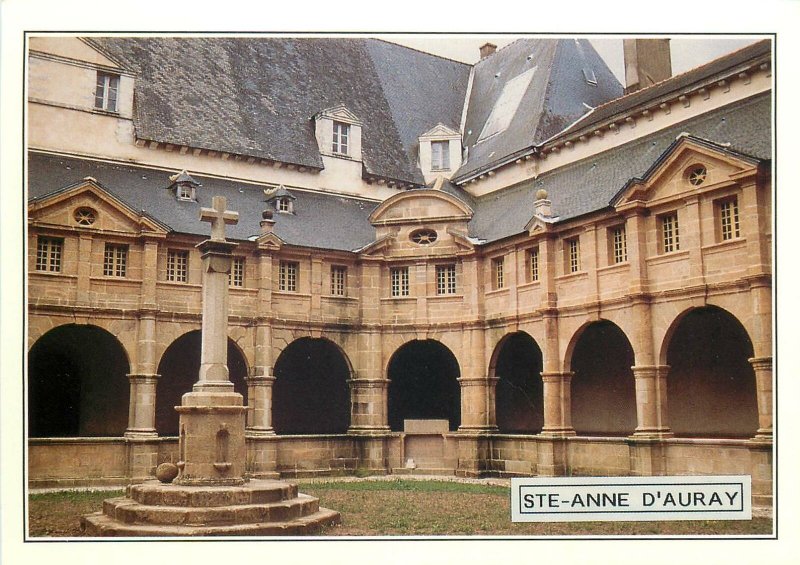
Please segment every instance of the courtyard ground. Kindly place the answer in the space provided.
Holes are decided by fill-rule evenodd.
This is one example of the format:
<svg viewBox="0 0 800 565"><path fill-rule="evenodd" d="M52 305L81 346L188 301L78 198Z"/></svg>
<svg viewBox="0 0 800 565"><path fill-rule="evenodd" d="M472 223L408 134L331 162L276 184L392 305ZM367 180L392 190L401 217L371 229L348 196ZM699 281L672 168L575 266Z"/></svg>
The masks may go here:
<svg viewBox="0 0 800 565"><path fill-rule="evenodd" d="M772 519L758 511L751 521L594 522L562 523L511 523L510 518L510 490L506 481L492 479L476 481L462 480L435 480L357 479L348 478L299 480L301 492L318 497L322 506L341 511L343 524L323 530L322 536L616 536L771 536L773 531ZM100 510L103 499L121 495L121 491L62 491L58 492L32 493L29 497L29 533L31 537L80 537L79 516Z"/></svg>

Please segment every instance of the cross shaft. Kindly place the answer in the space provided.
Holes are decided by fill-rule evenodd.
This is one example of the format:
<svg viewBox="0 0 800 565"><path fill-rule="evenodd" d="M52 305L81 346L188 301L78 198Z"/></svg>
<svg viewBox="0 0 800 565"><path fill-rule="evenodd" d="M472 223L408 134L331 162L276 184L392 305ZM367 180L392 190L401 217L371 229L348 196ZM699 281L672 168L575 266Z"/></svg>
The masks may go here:
<svg viewBox="0 0 800 565"><path fill-rule="evenodd" d="M212 208L203 207L200 211L200 220L211 223L211 239L217 241L225 241L225 224L234 225L238 223L239 216L238 212L226 210L227 203L225 197L219 196L213 196L212 201Z"/></svg>

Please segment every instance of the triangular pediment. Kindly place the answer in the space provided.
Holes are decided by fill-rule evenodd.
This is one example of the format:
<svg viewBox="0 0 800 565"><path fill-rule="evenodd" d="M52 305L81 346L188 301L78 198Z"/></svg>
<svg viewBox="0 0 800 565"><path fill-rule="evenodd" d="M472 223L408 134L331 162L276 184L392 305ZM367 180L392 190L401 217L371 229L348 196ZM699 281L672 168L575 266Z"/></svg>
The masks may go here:
<svg viewBox="0 0 800 565"><path fill-rule="evenodd" d="M686 135L678 138L640 178L632 178L610 203L617 208L624 208L634 205L650 205L687 195L730 185L749 172L756 173L758 163L756 159L731 151L727 148Z"/></svg>
<svg viewBox="0 0 800 565"><path fill-rule="evenodd" d="M473 210L463 202L451 194L438 190L423 189L407 191L393 196L385 201L374 210L370 216L370 222L374 225L396 225L435 221L460 221L467 222L473 217Z"/></svg>
<svg viewBox="0 0 800 565"><path fill-rule="evenodd" d="M29 39L29 47L31 51L45 53L60 58L84 62L96 66L120 69L119 64L95 48L85 39L74 37L52 36L34 36Z"/></svg>
<svg viewBox="0 0 800 565"><path fill-rule="evenodd" d="M389 233L380 237L373 242L356 251L360 254L365 256L381 254L392 247L395 242L397 237L396 233Z"/></svg>
<svg viewBox="0 0 800 565"><path fill-rule="evenodd" d="M156 220L135 210L109 192L94 179L88 177L79 183L47 196L28 202L28 217L30 224L71 229L82 229L119 234L139 235L146 233L165 236L169 228Z"/></svg>
<svg viewBox="0 0 800 565"><path fill-rule="evenodd" d="M285 242L278 236L275 233L271 232L269 233L263 234L257 237L256 240L259 248L264 249L275 250L279 250L283 246Z"/></svg>
<svg viewBox="0 0 800 565"><path fill-rule="evenodd" d="M360 124L361 120L351 111L347 107L342 104L323 110L314 116L317 119L329 119L352 124Z"/></svg>
<svg viewBox="0 0 800 565"><path fill-rule="evenodd" d="M420 136L420 139L427 138L443 138L460 137L460 132L449 127L441 123L438 124Z"/></svg>

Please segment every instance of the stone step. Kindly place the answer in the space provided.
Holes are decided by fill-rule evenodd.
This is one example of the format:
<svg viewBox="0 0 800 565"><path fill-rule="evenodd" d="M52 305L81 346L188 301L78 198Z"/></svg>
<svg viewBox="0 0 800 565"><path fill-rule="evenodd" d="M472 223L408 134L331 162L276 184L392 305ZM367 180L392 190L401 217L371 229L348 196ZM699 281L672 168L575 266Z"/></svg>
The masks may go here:
<svg viewBox="0 0 800 565"><path fill-rule="evenodd" d="M213 526L275 522L285 522L313 514L319 511L319 499L301 494L294 499L263 504L245 504L224 506L200 507L144 505L125 497L109 499L103 503L103 514L125 524L146 524L172 526Z"/></svg>
<svg viewBox="0 0 800 565"><path fill-rule="evenodd" d="M132 485L128 488L128 496L135 501L143 505L152 506L197 507L219 507L254 504L265 504L293 499L297 497L298 491L297 485L281 481L265 480L251 480L243 487L213 487L185 486L170 484L164 484L157 481L147 481L143 483Z"/></svg>
<svg viewBox="0 0 800 565"><path fill-rule="evenodd" d="M211 526L134 524L122 523L100 512L85 516L81 520L81 528L87 534L94 537L139 537L232 536L289 536L312 535L320 532L323 527L339 524L341 520L339 512L320 507L317 512L310 515L282 522L260 522L249 524L235 524Z"/></svg>

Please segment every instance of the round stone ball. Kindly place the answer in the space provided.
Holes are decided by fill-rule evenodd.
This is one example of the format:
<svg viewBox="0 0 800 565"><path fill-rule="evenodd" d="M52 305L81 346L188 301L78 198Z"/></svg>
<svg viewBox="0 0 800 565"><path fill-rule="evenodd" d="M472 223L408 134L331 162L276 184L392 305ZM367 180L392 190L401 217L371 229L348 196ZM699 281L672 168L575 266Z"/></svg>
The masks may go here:
<svg viewBox="0 0 800 565"><path fill-rule="evenodd" d="M548 197L548 192L544 189L539 189L536 193L536 199L539 200L546 200Z"/></svg>
<svg viewBox="0 0 800 565"><path fill-rule="evenodd" d="M156 478L163 483L171 483L177 476L179 471L177 466L175 464L167 462L159 465L156 470Z"/></svg>

